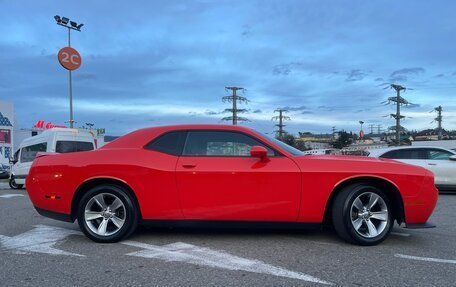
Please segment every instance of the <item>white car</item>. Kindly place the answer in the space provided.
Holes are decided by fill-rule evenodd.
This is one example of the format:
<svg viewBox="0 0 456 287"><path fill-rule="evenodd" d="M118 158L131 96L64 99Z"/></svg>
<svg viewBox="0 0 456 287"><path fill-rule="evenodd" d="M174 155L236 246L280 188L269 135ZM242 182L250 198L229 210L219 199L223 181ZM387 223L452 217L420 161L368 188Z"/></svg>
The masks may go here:
<svg viewBox="0 0 456 287"><path fill-rule="evenodd" d="M96 147L93 134L88 131L75 129L63 128L52 128L40 134L23 140L18 149L11 160L12 165L11 174L9 185L13 189L19 189L23 187L32 163L38 152L63 153L85 151L94 150Z"/></svg>
<svg viewBox="0 0 456 287"><path fill-rule="evenodd" d="M369 157L373 157L393 159L399 161L409 164L423 167L433 172L435 177L435 184L439 191L456 191L456 151L438 147L429 147L407 146L405 147L395 147L369 150Z"/></svg>

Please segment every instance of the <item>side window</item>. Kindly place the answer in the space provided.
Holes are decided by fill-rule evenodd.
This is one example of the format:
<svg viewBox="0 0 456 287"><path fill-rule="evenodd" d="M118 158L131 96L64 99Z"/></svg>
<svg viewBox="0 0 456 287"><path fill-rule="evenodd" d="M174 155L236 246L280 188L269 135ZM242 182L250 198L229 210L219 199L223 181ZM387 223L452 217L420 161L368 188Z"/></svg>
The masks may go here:
<svg viewBox="0 0 456 287"><path fill-rule="evenodd" d="M65 153L76 152L94 150L93 143L89 142L73 141L57 141L56 144L56 152L59 153Z"/></svg>
<svg viewBox="0 0 456 287"><path fill-rule="evenodd" d="M183 147L187 132L183 131L176 132L170 132L160 136L144 147L147 149L152 150L169 154L177 156L181 155Z"/></svg>
<svg viewBox="0 0 456 287"><path fill-rule="evenodd" d="M257 140L241 133L220 131L190 131L188 134L183 153L183 155L192 156L222 156L245 157L250 156L250 150L252 146L262 146L266 148L269 156L274 156L275 154L274 150L266 146Z"/></svg>
<svg viewBox="0 0 456 287"><path fill-rule="evenodd" d="M435 149L433 149L428 151L428 159L431 160L449 160L449 157L453 155L453 154L447 151L443 150Z"/></svg>
<svg viewBox="0 0 456 287"><path fill-rule="evenodd" d="M397 159L397 151L395 150L387 152L386 153L380 156L380 158L396 159Z"/></svg>
<svg viewBox="0 0 456 287"><path fill-rule="evenodd" d="M46 152L47 147L47 143L39 143L41 144L37 144L29 146L22 148L21 153L21 163L30 162L32 162L35 158L37 153L40 152Z"/></svg>
<svg viewBox="0 0 456 287"><path fill-rule="evenodd" d="M421 159L426 159L426 152L422 149L398 149L400 150L396 150L388 152L381 156L382 158L397 159L412 159L416 160Z"/></svg>

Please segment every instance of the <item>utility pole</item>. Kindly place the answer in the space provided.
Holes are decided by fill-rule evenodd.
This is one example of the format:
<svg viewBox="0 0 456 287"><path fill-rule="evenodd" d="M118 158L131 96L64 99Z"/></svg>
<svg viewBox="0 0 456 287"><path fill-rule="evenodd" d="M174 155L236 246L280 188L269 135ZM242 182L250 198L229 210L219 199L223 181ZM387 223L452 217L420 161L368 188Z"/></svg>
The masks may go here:
<svg viewBox="0 0 456 287"><path fill-rule="evenodd" d="M370 134L373 134L374 126L374 124L369 124L368 128L370 129Z"/></svg>
<svg viewBox="0 0 456 287"><path fill-rule="evenodd" d="M405 99L400 96L401 91L405 91L407 89L401 85L391 84L391 88L395 90L396 92L396 96L394 97L390 97L389 96L388 101L396 103L396 113L394 114L390 114L390 116L396 120L396 125L391 129L395 130L396 136L396 144L400 146L400 135L401 131L403 128L400 124L400 120L405 117L400 114L400 109L401 105L405 104L406 105L410 103Z"/></svg>
<svg viewBox="0 0 456 287"><path fill-rule="evenodd" d="M435 119L437 121L438 125L438 140L441 140L442 138L442 108L443 107L439 106L435 108L435 111L437 111L438 115Z"/></svg>
<svg viewBox="0 0 456 287"><path fill-rule="evenodd" d="M278 131L277 131L279 138L279 139L283 139L284 132L283 127L285 127L286 126L282 123L286 120L290 120L291 118L287 116L284 115L284 113L288 112L288 110L279 108L274 111L274 113L277 112L280 114L277 116L272 117L272 120L278 120L279 122L279 123L275 125L278 127Z"/></svg>
<svg viewBox="0 0 456 287"><path fill-rule="evenodd" d="M238 109L237 107L237 103L240 102L248 103L248 99L237 94L237 91L242 91L244 93L245 89L240 87L236 87L232 86L234 87L225 87L226 92L227 91L232 91L232 95L226 96L225 95L222 99L223 102L231 102L232 104L232 108L230 109L225 109L225 112L231 112L233 116L221 118L224 121L232 121L232 125L237 125L239 120L240 121L248 121L248 119L243 117L239 117L238 115L239 113L243 113L247 111L246 109Z"/></svg>
<svg viewBox="0 0 456 287"><path fill-rule="evenodd" d="M377 133L380 134L381 132L381 126L379 123L377 126Z"/></svg>
<svg viewBox="0 0 456 287"><path fill-rule="evenodd" d="M332 128L332 137L334 141L335 139L336 128L334 125Z"/></svg>

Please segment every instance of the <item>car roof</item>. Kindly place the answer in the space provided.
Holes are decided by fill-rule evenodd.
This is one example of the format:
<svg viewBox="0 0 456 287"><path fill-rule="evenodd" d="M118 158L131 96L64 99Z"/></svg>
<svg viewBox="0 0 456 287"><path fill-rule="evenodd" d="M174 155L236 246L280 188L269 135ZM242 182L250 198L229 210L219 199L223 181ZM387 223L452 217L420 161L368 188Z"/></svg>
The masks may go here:
<svg viewBox="0 0 456 287"><path fill-rule="evenodd" d="M456 152L452 150L446 148L435 146L399 146L395 147L390 147L386 148L374 149L368 150L369 154L369 156L374 157L378 157L386 153L387 152L395 150L414 149L438 149L447 151L453 153L451 154L456 154Z"/></svg>
<svg viewBox="0 0 456 287"><path fill-rule="evenodd" d="M237 131L241 131L251 135L259 136L252 129L247 127L241 126L214 124L187 124L185 125L171 125L150 127L136 130L126 135L120 137L102 147L102 149L115 148L126 148L143 146L149 142L154 138L159 135L168 132L172 131L187 130L216 130Z"/></svg>

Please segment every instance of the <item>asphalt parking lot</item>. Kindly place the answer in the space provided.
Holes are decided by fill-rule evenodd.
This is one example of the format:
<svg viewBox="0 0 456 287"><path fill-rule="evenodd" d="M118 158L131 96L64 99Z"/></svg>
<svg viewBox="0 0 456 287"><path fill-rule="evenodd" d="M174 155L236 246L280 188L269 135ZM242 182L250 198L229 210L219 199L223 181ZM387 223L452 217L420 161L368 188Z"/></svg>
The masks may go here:
<svg viewBox="0 0 456 287"><path fill-rule="evenodd" d="M114 244L96 244L82 235L77 224L60 222L42 217L33 208L24 190L10 190L5 182L0 182L0 286L324 286L330 284L337 286L456 286L456 195L441 195L435 212L431 220L438 227L433 229L412 230L396 227L388 240L376 247L362 247L350 245L340 241L332 231L269 230L221 229L174 229L142 227L126 241Z"/></svg>

